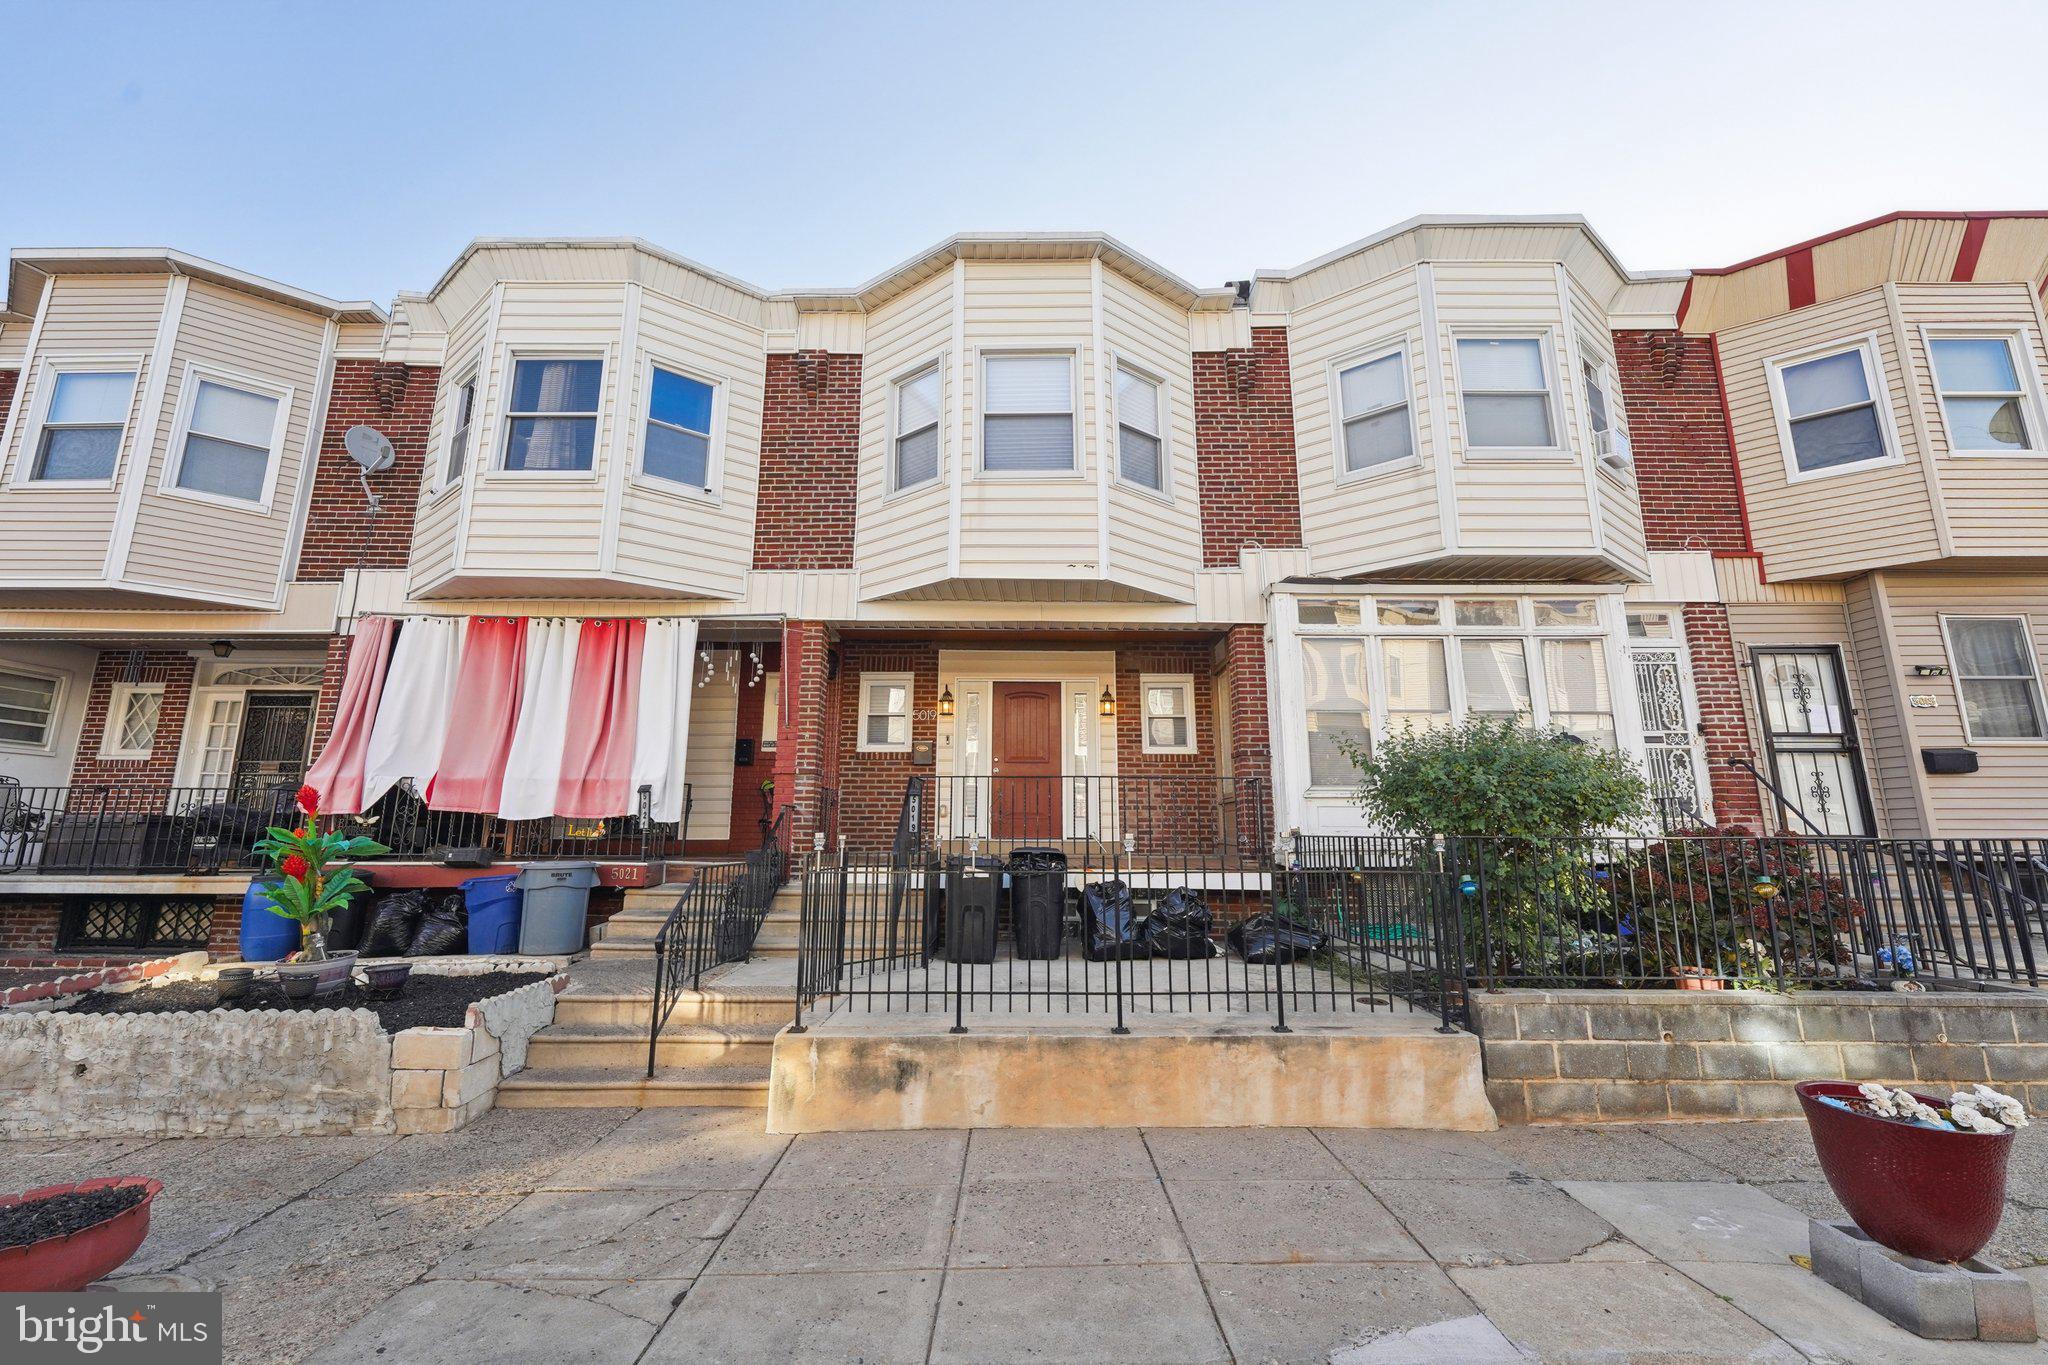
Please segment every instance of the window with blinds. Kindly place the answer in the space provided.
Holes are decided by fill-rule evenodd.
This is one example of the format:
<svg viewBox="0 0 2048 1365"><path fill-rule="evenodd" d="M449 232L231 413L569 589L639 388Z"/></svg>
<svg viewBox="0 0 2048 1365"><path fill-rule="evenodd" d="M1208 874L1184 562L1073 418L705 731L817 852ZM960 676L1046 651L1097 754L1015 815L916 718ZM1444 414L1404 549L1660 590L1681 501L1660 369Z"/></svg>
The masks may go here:
<svg viewBox="0 0 2048 1365"><path fill-rule="evenodd" d="M900 490L937 480L939 469L939 432L942 404L942 373L937 363L897 382L895 389L895 423L892 465L893 488Z"/></svg>
<svg viewBox="0 0 2048 1365"><path fill-rule="evenodd" d="M988 355L984 362L982 467L985 471L1004 473L1064 473L1076 469L1072 359L1069 355Z"/></svg>
<svg viewBox="0 0 2048 1365"><path fill-rule="evenodd" d="M1160 386L1155 380L1119 365L1116 377L1115 397L1118 427L1118 473L1125 481L1156 491L1165 491Z"/></svg>

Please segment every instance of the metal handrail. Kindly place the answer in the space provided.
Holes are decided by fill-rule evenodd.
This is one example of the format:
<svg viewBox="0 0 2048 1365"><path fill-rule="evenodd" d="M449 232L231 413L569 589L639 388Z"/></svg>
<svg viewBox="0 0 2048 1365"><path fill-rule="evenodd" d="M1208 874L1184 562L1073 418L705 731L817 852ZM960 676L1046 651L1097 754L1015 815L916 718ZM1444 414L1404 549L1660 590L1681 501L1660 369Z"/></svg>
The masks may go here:
<svg viewBox="0 0 2048 1365"><path fill-rule="evenodd" d="M1752 777L1769 791L1778 802L1781 808L1796 816L1812 834L1822 837L1831 837L1828 832L1813 822L1796 802L1792 801L1772 779L1766 776L1745 757L1738 756L1729 760L1731 765L1747 771Z"/></svg>

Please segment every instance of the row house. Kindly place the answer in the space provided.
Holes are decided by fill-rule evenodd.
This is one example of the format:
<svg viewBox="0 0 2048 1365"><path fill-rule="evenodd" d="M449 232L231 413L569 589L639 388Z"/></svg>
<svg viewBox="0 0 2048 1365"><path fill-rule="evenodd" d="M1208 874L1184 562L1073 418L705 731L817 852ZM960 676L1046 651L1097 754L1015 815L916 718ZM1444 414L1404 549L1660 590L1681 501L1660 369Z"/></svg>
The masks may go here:
<svg viewBox="0 0 2048 1365"><path fill-rule="evenodd" d="M332 799L423 864L454 844L513 859L586 853L628 862L822 841L884 848L908 820L952 843L1174 844L1256 860L1293 836L1362 832L1349 755L1392 732L1480 715L1515 716L1639 756L1669 818L1907 834L2021 832L2048 774L2038 663L2040 455L2045 225L2026 215L1897 217L1722 271L1630 272L1579 218L1418 218L1291 269L1201 287L1099 233L962 234L853 287L766 291L636 239L477 240L429 288L380 305L332 300L169 250L16 250L0 337L0 951L160 946L229 934L238 849L319 754Z"/></svg>

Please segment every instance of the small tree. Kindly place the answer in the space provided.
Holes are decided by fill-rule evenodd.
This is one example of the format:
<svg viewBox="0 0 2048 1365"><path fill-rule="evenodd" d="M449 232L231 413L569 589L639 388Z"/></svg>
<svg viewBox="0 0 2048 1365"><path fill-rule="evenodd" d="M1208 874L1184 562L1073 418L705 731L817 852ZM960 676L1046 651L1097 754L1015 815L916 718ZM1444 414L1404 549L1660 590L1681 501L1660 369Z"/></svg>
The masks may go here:
<svg viewBox="0 0 2048 1365"><path fill-rule="evenodd" d="M297 828L270 827L254 850L275 864L277 876L261 885L278 913L301 923L305 943L298 956L300 961L315 961L327 958L324 936L331 915L368 887L351 868L330 869L334 861L384 854L391 850L373 839L319 830L318 791L309 785L300 787L296 801L303 816Z"/></svg>
<svg viewBox="0 0 2048 1365"><path fill-rule="evenodd" d="M1636 764L1618 752L1586 743L1562 731L1533 732L1508 719L1474 718L1457 727L1390 735L1371 756L1350 751L1362 774L1356 800L1376 823L1416 836L1440 834L1531 839L1565 837L1633 826L1647 814L1650 788Z"/></svg>

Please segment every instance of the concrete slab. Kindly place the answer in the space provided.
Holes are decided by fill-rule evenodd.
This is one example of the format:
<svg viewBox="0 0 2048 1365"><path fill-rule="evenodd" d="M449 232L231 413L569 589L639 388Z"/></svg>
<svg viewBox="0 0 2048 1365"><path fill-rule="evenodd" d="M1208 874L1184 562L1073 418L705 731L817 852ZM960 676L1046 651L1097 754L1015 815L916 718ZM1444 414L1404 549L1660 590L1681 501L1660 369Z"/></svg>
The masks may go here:
<svg viewBox="0 0 2048 1365"><path fill-rule="evenodd" d="M845 1184L940 1184L958 1186L968 1147L968 1133L958 1130L808 1134L793 1138L768 1183L771 1188L789 1185L822 1186Z"/></svg>
<svg viewBox="0 0 2048 1365"><path fill-rule="evenodd" d="M1141 1133L1134 1129L974 1129L966 1155L965 1179L970 1182L1009 1180L1026 1181L1064 1181L1084 1178L1109 1180L1144 1179L1157 1175L1155 1165Z"/></svg>
<svg viewBox="0 0 2048 1365"><path fill-rule="evenodd" d="M127 1273L142 1274L171 1268L219 1244L280 1206L285 1200L281 1197L243 1199L233 1198L210 1198L194 1192L175 1197L166 1192L152 1202L149 1232L142 1246L124 1268Z"/></svg>
<svg viewBox="0 0 2048 1365"><path fill-rule="evenodd" d="M1419 1329L1464 1318L1471 1313L1470 1303L1442 1270L1432 1265L1217 1265L1202 1265L1201 1275L1231 1351L1239 1360L1324 1363L1362 1345L1395 1341ZM1462 1360L1467 1357L1436 1352L1430 1361Z"/></svg>
<svg viewBox="0 0 2048 1365"><path fill-rule="evenodd" d="M956 1191L941 1187L841 1187L761 1190L723 1244L710 1269L723 1274L826 1270L938 1269L944 1262Z"/></svg>
<svg viewBox="0 0 2048 1365"><path fill-rule="evenodd" d="M543 1192L529 1196L428 1272L428 1278L516 1281L577 1280L690 1280L702 1270L747 1205L745 1191L655 1191Z"/></svg>
<svg viewBox="0 0 2048 1365"><path fill-rule="evenodd" d="M1523 1174L1550 1181L1574 1180L1591 1181L1707 1180L1733 1178L1733 1173L1673 1145L1662 1136L1667 1128L1675 1129L1683 1125L1629 1126L1509 1126L1481 1139Z"/></svg>
<svg viewBox="0 0 2048 1365"><path fill-rule="evenodd" d="M295 1268L287 1274L261 1271L222 1282L195 1274L193 1278L222 1293L224 1342L234 1365L299 1365L311 1352L330 1345L357 1323L376 1315L390 1297L415 1280L421 1268L420 1254L409 1248L397 1248L361 1255L338 1255L326 1263ZM359 1355L342 1351L339 1360L393 1359L373 1356L367 1351Z"/></svg>
<svg viewBox="0 0 2048 1365"><path fill-rule="evenodd" d="M1804 1358L1785 1342L1677 1271L1658 1264L1536 1264L1450 1270L1451 1278L1517 1348L1550 1365L1609 1365L1616 1361L1775 1362L1793 1365Z"/></svg>
<svg viewBox="0 0 2048 1365"><path fill-rule="evenodd" d="M1654 1131L1661 1140L1746 1181L1768 1183L1793 1180L1819 1181L1824 1179L1806 1122L1802 1119L1726 1123L1659 1125Z"/></svg>
<svg viewBox="0 0 2048 1365"><path fill-rule="evenodd" d="M335 1266L350 1259L388 1252L402 1252L415 1267L407 1279L456 1250L478 1230L512 1209L518 1196L445 1195L424 1197L405 1195L340 1199L306 1198L287 1203L180 1267L186 1273L209 1280L266 1279L273 1287L295 1277L296 1271Z"/></svg>
<svg viewBox="0 0 2048 1365"><path fill-rule="evenodd" d="M68 1142L36 1138L23 1143L7 1143L5 1193L17 1193L43 1186L113 1175L150 1174L148 1148L176 1144L183 1140L162 1140L150 1138L81 1139Z"/></svg>
<svg viewBox="0 0 2048 1365"><path fill-rule="evenodd" d="M1425 1181L1417 1180L1368 1181L1366 1185L1436 1260L1470 1266L1568 1261L1608 1242L1616 1230L1572 1198L1544 1182L1524 1178L1504 1180Z"/></svg>
<svg viewBox="0 0 2048 1365"><path fill-rule="evenodd" d="M1672 1264L1695 1261L1737 1261L1784 1265L1791 1256L1808 1254L1807 1217L1758 1189L1740 1184L1675 1182L1563 1182L1560 1188L1617 1228L1624 1236Z"/></svg>
<svg viewBox="0 0 2048 1365"><path fill-rule="evenodd" d="M1732 1262L1695 1262L1682 1267L1684 1273L1776 1333L1814 1361L1842 1365L2000 1365L2028 1362L2037 1365L2048 1356L2040 1345L1921 1340L1797 1265Z"/></svg>
<svg viewBox="0 0 2048 1365"><path fill-rule="evenodd" d="M527 1192L597 1144L632 1116L628 1110L565 1109L530 1115L508 1110L493 1110L456 1132L403 1137L315 1188L323 1196L378 1195L398 1190L413 1193L458 1193Z"/></svg>
<svg viewBox="0 0 2048 1365"><path fill-rule="evenodd" d="M1475 1314L1395 1334L1363 1346L1337 1351L1328 1357L1329 1365L1439 1365L1443 1362L1456 1362L1460 1365L1502 1365L1525 1362L1531 1359L1513 1345L1484 1315Z"/></svg>
<svg viewBox="0 0 2048 1365"><path fill-rule="evenodd" d="M653 1323L585 1298L522 1286L480 1281L430 1281L406 1287L310 1358L311 1365L349 1365L380 1357L415 1365L465 1365L477 1361L587 1362L604 1365L635 1357L655 1334Z"/></svg>
<svg viewBox="0 0 2048 1365"><path fill-rule="evenodd" d="M1498 1150L1493 1135L1373 1129L1317 1129L1318 1140L1358 1179L1499 1179L1518 1171L1510 1157Z"/></svg>
<svg viewBox="0 0 2048 1365"><path fill-rule="evenodd" d="M1199 1262L1278 1263L1392 1261L1422 1261L1430 1258L1387 1209L1358 1183L1348 1180L1329 1182L1277 1181L1168 1181L1168 1191L1191 1249Z"/></svg>
<svg viewBox="0 0 2048 1365"><path fill-rule="evenodd" d="M946 1275L933 1336L930 1360L988 1365L1028 1361L1116 1361L1126 1365L1188 1365L1229 1360L1229 1351L1216 1326L1192 1264L1078 1268L952 1270Z"/></svg>
<svg viewBox="0 0 2048 1365"><path fill-rule="evenodd" d="M836 1365L855 1360L883 1365L923 1361L941 1281L941 1271L822 1273L783 1277L708 1275L695 1284L642 1357L642 1362L741 1363L788 1362L792 1365Z"/></svg>
<svg viewBox="0 0 2048 1365"><path fill-rule="evenodd" d="M1350 1174L1308 1128L1238 1129L1207 1129L1165 1128L1146 1131L1145 1140L1161 1177L1171 1180L1344 1180Z"/></svg>
<svg viewBox="0 0 2048 1365"><path fill-rule="evenodd" d="M164 1181L165 1196L200 1195L210 1198L220 1197L285 1200L308 1192L386 1150L400 1140L395 1137L314 1136L266 1138L251 1142L168 1139L132 1159L146 1163L138 1171Z"/></svg>
<svg viewBox="0 0 2048 1365"><path fill-rule="evenodd" d="M692 1189L752 1190L760 1186L782 1155L788 1139L763 1134L758 1111L721 1109L654 1109L638 1111L618 1110L624 1120L607 1131L602 1142L551 1173L538 1187L557 1190Z"/></svg>
<svg viewBox="0 0 2048 1365"><path fill-rule="evenodd" d="M958 1267L1066 1266L1186 1262L1190 1255L1163 1186L1155 1178L1121 1181L1082 1179L1065 1183L1000 1181L968 1185L960 1190L948 1264Z"/></svg>

